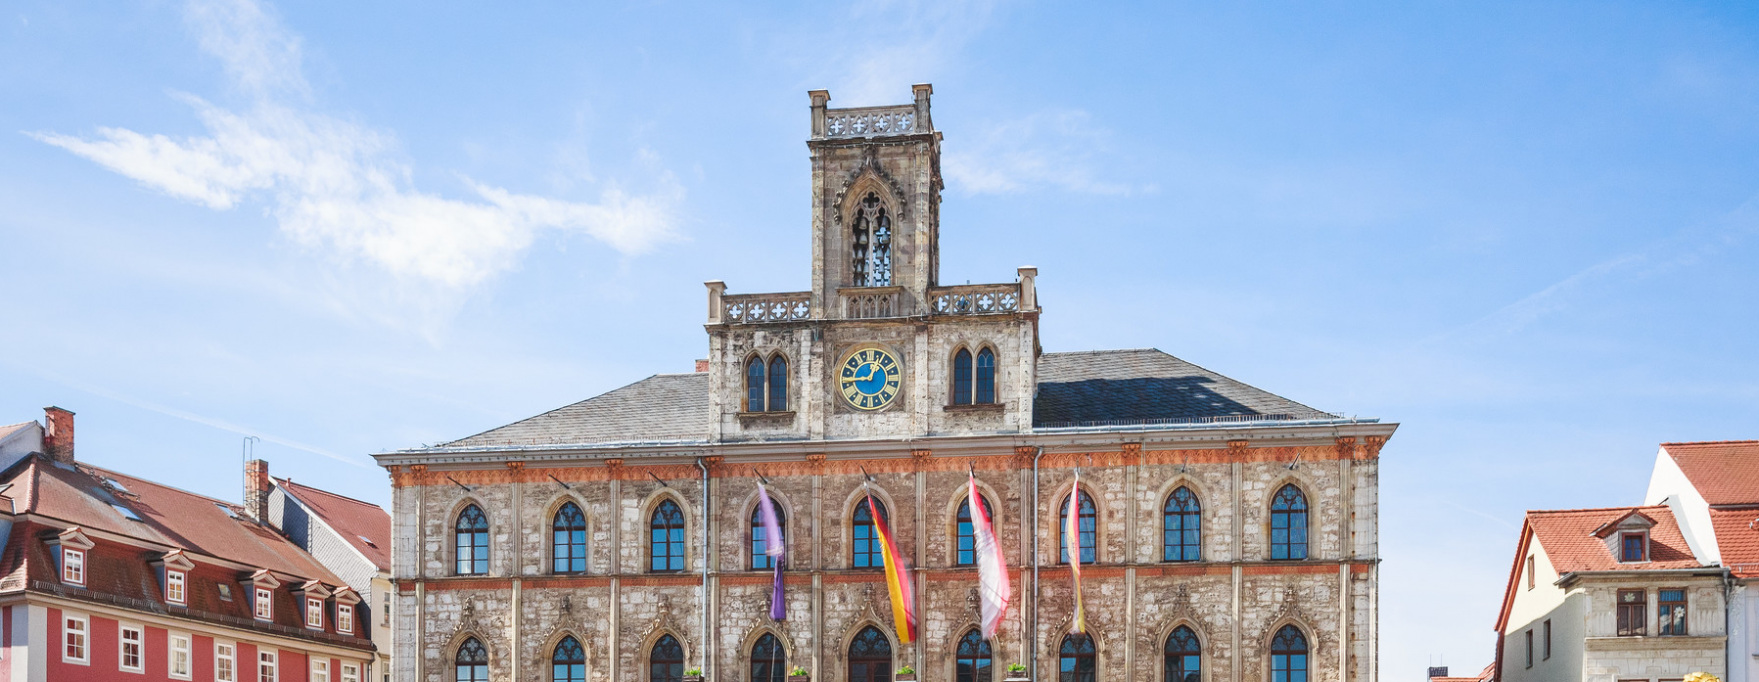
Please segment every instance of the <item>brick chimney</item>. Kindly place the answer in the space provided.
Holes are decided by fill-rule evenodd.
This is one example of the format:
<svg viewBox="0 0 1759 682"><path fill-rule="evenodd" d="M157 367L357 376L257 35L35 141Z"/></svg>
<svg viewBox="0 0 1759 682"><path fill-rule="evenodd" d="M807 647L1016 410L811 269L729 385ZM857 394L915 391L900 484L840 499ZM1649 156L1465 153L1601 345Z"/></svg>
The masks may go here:
<svg viewBox="0 0 1759 682"><path fill-rule="evenodd" d="M253 459L245 463L245 493L243 502L246 512L251 518L264 523L268 522L268 509L271 484L267 461L259 459Z"/></svg>
<svg viewBox="0 0 1759 682"><path fill-rule="evenodd" d="M75 444L74 413L58 407L51 406L44 408L46 428L43 440L44 454L54 461L71 463L75 461Z"/></svg>
<svg viewBox="0 0 1759 682"><path fill-rule="evenodd" d="M695 373L706 373L709 369L709 359L697 359L695 362Z"/></svg>

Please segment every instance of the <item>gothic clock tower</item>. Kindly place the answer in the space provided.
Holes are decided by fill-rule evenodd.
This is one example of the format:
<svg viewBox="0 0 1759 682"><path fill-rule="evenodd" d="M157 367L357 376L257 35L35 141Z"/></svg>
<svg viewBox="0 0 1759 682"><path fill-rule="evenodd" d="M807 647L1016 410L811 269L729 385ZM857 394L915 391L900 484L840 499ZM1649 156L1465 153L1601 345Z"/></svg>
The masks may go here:
<svg viewBox="0 0 1759 682"><path fill-rule="evenodd" d="M941 133L931 125L931 85L915 85L911 104L832 110L829 91L811 91L812 261L810 291L772 294L728 294L723 282L708 282L712 439L723 441L815 439L890 439L946 434L1024 432L1030 430L1038 339L1034 268L1021 268L1014 283L941 287L938 282Z"/></svg>

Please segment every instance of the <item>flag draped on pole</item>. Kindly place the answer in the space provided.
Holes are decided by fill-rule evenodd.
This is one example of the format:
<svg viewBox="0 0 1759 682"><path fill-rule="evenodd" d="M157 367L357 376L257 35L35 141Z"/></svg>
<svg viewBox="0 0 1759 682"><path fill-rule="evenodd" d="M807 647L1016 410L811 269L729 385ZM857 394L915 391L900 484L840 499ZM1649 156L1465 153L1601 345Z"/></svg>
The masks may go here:
<svg viewBox="0 0 1759 682"><path fill-rule="evenodd" d="M765 485L761 480L758 484L760 513L765 533L765 553L770 559L774 573L771 615L772 619L779 621L786 620L786 608L783 578L783 563L785 552L785 545L781 527L772 502Z"/></svg>
<svg viewBox="0 0 1759 682"><path fill-rule="evenodd" d="M1066 551L1071 570L1074 600L1074 611L1070 633L1079 634L1086 632L1081 586L1081 553L1079 501L1081 494L1079 482L1079 469L1074 471L1074 484L1069 497L1064 531L1066 540Z"/></svg>
<svg viewBox="0 0 1759 682"><path fill-rule="evenodd" d="M974 543L974 552L978 567L982 634L985 639L993 639L1005 614L1011 598L1011 586L1003 552L996 538L988 511L982 503L973 468L968 485L968 504L970 508Z"/></svg>
<svg viewBox="0 0 1759 682"><path fill-rule="evenodd" d="M891 602L895 631L902 645L914 641L916 633L916 616L914 608L914 589L907 567L895 544L892 533L885 519L879 512L868 490L866 500L873 523L876 541L880 543L886 581Z"/></svg>

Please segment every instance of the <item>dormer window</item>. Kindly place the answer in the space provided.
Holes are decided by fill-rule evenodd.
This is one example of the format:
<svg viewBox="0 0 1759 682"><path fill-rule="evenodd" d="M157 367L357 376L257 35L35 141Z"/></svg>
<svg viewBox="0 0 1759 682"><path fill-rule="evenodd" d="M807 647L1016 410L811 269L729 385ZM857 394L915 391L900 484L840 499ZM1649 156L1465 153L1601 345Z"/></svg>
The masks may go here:
<svg viewBox="0 0 1759 682"><path fill-rule="evenodd" d="M344 634L352 634L353 630L353 606L346 604L338 604L337 608L336 623L337 631Z"/></svg>
<svg viewBox="0 0 1759 682"><path fill-rule="evenodd" d="M322 629L324 626L323 622L324 618L324 601L316 598L308 598L306 601L306 626L309 628Z"/></svg>
<svg viewBox="0 0 1759 682"><path fill-rule="evenodd" d="M1648 561L1648 532L1625 532L1620 534L1620 562L1627 563L1636 563Z"/></svg>
<svg viewBox="0 0 1759 682"><path fill-rule="evenodd" d="M166 602L182 605L186 603L186 575L183 571L167 570L166 575Z"/></svg>
<svg viewBox="0 0 1759 682"><path fill-rule="evenodd" d="M263 587L258 587L254 589L253 612L254 617L259 620L272 620L273 616L272 604L273 594L271 589Z"/></svg>
<svg viewBox="0 0 1759 682"><path fill-rule="evenodd" d="M85 585L85 551L66 547L62 547L62 581L69 584L80 586Z"/></svg>
<svg viewBox="0 0 1759 682"><path fill-rule="evenodd" d="M56 561L61 583L82 587L87 585L87 564L88 552L96 546L78 527L66 529L52 535L46 535L42 538L50 546L51 555Z"/></svg>

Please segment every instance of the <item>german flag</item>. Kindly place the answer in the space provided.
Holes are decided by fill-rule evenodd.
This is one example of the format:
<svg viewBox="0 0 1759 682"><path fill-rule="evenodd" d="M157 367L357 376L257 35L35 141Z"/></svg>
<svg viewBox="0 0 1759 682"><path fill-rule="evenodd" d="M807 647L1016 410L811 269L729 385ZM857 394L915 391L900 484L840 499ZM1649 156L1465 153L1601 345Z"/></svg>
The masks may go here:
<svg viewBox="0 0 1759 682"><path fill-rule="evenodd" d="M901 644L911 643L915 639L917 622L914 607L914 588L908 568L894 541L894 537L884 516L880 514L868 490L866 499L873 522L873 527L882 548L885 577L891 602L895 631Z"/></svg>

